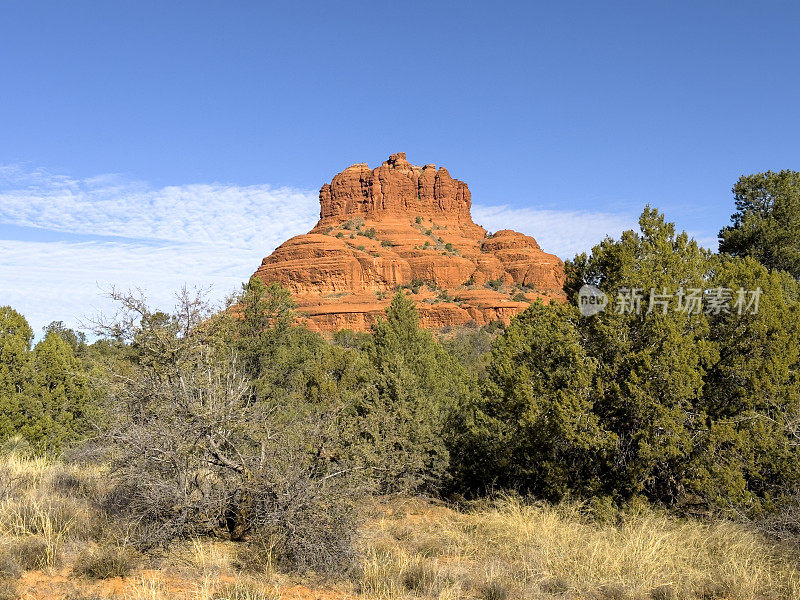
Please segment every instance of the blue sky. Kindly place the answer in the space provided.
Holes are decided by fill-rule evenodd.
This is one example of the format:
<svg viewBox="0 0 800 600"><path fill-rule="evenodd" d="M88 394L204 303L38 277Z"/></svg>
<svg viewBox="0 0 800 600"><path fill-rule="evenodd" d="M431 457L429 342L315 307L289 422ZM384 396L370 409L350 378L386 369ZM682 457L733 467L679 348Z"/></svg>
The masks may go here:
<svg viewBox="0 0 800 600"><path fill-rule="evenodd" d="M472 189L476 220L491 229L510 226L535 236L543 247L566 258L631 225L648 202L709 246L734 209L729 188L742 173L800 167L800 121L797 117L800 7L790 2L520 2L472 3L390 2L46 2L0 1L0 303L19 307L37 327L57 318L72 323L104 307L100 291L112 284L141 287L160 302L182 283L212 285L220 296L241 282L278 243L314 224L318 186L353 162L381 163L392 152L405 151L412 162L442 164Z"/></svg>

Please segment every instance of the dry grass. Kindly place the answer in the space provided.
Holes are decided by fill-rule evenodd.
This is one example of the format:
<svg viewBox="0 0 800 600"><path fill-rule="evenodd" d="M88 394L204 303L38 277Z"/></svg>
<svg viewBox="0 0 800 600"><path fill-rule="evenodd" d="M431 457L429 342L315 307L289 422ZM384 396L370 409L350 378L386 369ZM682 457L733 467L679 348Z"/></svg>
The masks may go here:
<svg viewBox="0 0 800 600"><path fill-rule="evenodd" d="M282 598L275 588L264 582L248 578L236 578L231 581L224 580L217 576L205 576L186 593L178 594L158 577L140 575L131 581L127 587L118 598L122 600L171 600L178 598L189 600L278 600Z"/></svg>
<svg viewBox="0 0 800 600"><path fill-rule="evenodd" d="M647 510L625 515L618 524L598 524L588 519L578 506L525 505L518 500L509 498L466 514L411 501L392 514L376 519L365 533L362 547L364 557L357 580L363 595L376 598L447 597L496 599L565 596L584 598L724 598L729 599L800 598L800 568L795 554L766 541L758 534L734 523L681 520Z"/></svg>
<svg viewBox="0 0 800 600"><path fill-rule="evenodd" d="M98 477L97 473L86 470L80 471L75 467L69 468L43 457L29 457L13 453L0 458L0 537L3 541L3 550L16 556L24 569L40 568L53 569L58 566L63 549L68 541L93 539L102 534L103 520L91 504L87 497Z"/></svg>
<svg viewBox="0 0 800 600"><path fill-rule="evenodd" d="M265 584L245 579L238 579L232 583L212 586L212 590L210 596L198 598L198 600L278 600L282 597L277 590Z"/></svg>
<svg viewBox="0 0 800 600"><path fill-rule="evenodd" d="M204 574L213 573L225 572L230 570L233 559L235 553L235 549L231 543L217 540L196 538L192 540L189 545L190 555L192 565L201 570Z"/></svg>
<svg viewBox="0 0 800 600"><path fill-rule="evenodd" d="M763 539L757 532L726 521L683 520L647 509L624 514L611 523L590 520L580 505L527 505L511 497L461 512L418 499L398 500L380 508L361 530L358 563L351 577L306 588L293 575L275 572L270 548L202 538L175 545L153 562L143 556L138 569L129 570L123 533L106 523L94 507L102 473L13 455L0 458L0 582L4 599L17 582L26 585L22 597L40 600L99 597L120 600L256 600L329 598L396 599L406 598L504 600L527 598L615 600L636 599L666 600L727 598L731 600L800 599L800 564L794 551Z"/></svg>
<svg viewBox="0 0 800 600"><path fill-rule="evenodd" d="M125 600L165 600L165 588L157 577L138 576L124 593L122 597Z"/></svg>

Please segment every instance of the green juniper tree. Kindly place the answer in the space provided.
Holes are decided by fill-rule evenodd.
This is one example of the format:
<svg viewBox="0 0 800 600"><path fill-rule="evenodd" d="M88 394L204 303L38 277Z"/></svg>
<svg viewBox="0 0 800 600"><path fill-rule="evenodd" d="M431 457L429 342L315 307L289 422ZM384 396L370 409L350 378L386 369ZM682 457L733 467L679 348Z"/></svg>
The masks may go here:
<svg viewBox="0 0 800 600"><path fill-rule="evenodd" d="M45 338L32 349L33 333L24 316L9 307L1 307L0 312L0 442L15 438L23 440L38 452L59 451L67 444L79 441L89 433L92 423L97 423L96 397L89 384L86 365L76 355L70 340L74 340L79 351L84 351L79 334L65 335L69 331L59 323L49 325Z"/></svg>
<svg viewBox="0 0 800 600"><path fill-rule="evenodd" d="M683 485L680 473L693 444L693 407L702 393L706 369L716 358L716 349L708 340L708 324L705 315L680 311L674 298L667 307L649 304L650 291L663 295L681 289L704 289L709 285L710 253L702 249L684 233L676 233L674 225L665 221L663 215L648 207L639 218L640 232L625 231L618 242L608 239L593 248L591 256L580 255L570 266L569 285L574 290L584 282L596 283L611 295L613 308L625 308L624 312L609 310L598 317L580 319L579 330L587 353L598 361L597 380L600 396L594 409L604 427L618 436L614 457L604 481L610 492L626 497L642 493L659 501L674 502L681 493ZM642 303L638 311L635 306L624 306L618 290L641 291Z"/></svg>
<svg viewBox="0 0 800 600"><path fill-rule="evenodd" d="M457 406L469 393L463 369L439 344L431 332L419 327L419 317L413 301L401 291L396 293L386 311L386 319L381 319L374 325L371 344L366 349L376 373L376 383L381 405L381 412L389 417L386 430L381 433L385 443L389 440L398 459L394 466L387 465L391 476L385 480L401 487L415 487L419 485L434 487L440 484L449 463L448 440L450 422Z"/></svg>
<svg viewBox="0 0 800 600"><path fill-rule="evenodd" d="M625 231L619 240L607 239L567 265L567 290L572 299L584 283L596 284L612 296L609 308L599 315L582 318L572 306L534 305L518 317L494 343L482 402L473 411L464 446L456 468L469 463L473 470L467 489L496 482L521 488L547 498L602 493L623 501L638 495L663 504L756 511L770 508L800 493L800 286L790 274L768 270L753 259L711 254L647 207L640 219L640 232ZM705 310L688 310L687 294L695 293L705 300ZM708 299L718 293L727 293L730 302L716 311ZM750 298L760 297L759 306L742 307L738 296ZM638 311L632 298L640 295Z"/></svg>
<svg viewBox="0 0 800 600"><path fill-rule="evenodd" d="M580 316L575 306L563 305L545 306L540 302L534 304L509 325L493 346L487 376L488 381L481 408L483 415L481 425L474 430L471 445L478 450L473 452L471 469L482 465L497 476L487 483L530 491L540 497L557 500L572 492L594 493L601 488L600 474L615 439L614 435L602 429L593 408L598 399L596 386L596 361L589 357L582 346L576 324Z"/></svg>
<svg viewBox="0 0 800 600"><path fill-rule="evenodd" d="M77 356L82 356L86 354L87 350L86 336L83 332L74 330L68 327L61 321L53 321L42 329L46 337L49 333L54 333L61 337L72 349L73 353Z"/></svg>
<svg viewBox="0 0 800 600"><path fill-rule="evenodd" d="M9 306L0 307L0 443L21 434L28 422L35 403L31 393L31 381L33 370L30 353L33 331L23 316Z"/></svg>
<svg viewBox="0 0 800 600"><path fill-rule="evenodd" d="M705 416L705 426L696 428L695 450L686 480L688 487L706 501L721 506L764 504L767 508L779 497L793 494L800 489L800 457L797 450L800 437L800 286L788 273L768 270L751 258L739 259L721 255L714 261L715 285L730 288L736 297L740 288L748 295L755 290L761 291L757 311L736 309L709 315L710 339L717 349L718 357L706 374L703 393L696 412Z"/></svg>
<svg viewBox="0 0 800 600"><path fill-rule="evenodd" d="M34 347L32 364L33 368L32 392L35 397L37 413L31 415L23 431L25 436L39 448L58 451L65 443L79 439L87 434L92 426L89 420L94 414L92 397L87 377L81 360L76 357L70 344L55 331L51 331L45 338Z"/></svg>
<svg viewBox="0 0 800 600"><path fill-rule="evenodd" d="M777 172L770 171L740 177L733 190L737 211L731 216L732 224L722 229L719 234L719 251L740 257L751 256L769 268L788 271L796 278L800 278L800 172L788 170Z"/></svg>

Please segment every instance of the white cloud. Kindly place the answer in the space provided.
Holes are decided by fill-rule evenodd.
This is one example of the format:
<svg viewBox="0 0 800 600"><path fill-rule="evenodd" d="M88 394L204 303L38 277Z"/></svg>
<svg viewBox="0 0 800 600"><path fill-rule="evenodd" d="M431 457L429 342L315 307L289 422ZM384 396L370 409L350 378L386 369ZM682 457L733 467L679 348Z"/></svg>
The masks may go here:
<svg viewBox="0 0 800 600"><path fill-rule="evenodd" d="M67 241L75 236L57 241L0 240L0 305L10 304L24 313L36 330L52 320L62 320L72 325L109 307L102 294L113 284L121 288L140 287L157 306L171 307L172 293L184 284L213 287L213 296L221 298L247 279L274 248L288 238L308 231L318 219L318 203L315 192L263 185L249 186L198 184L153 189L142 183L129 181L109 174L82 180L52 174L42 170L26 171L18 167L0 167L0 224L78 235L91 240L93 236L104 236L104 241Z"/></svg>
<svg viewBox="0 0 800 600"><path fill-rule="evenodd" d="M25 315L36 331L52 320L62 320L73 326L102 312L113 312L113 308L103 295L113 286L121 288L142 288L153 305L168 308L172 306L174 292L185 284L211 288L212 298L221 298L236 288L253 273L264 253L256 250L231 252L227 249L195 244L154 246L126 243L104 242L30 242L0 239L0 305L11 305Z"/></svg>
<svg viewBox="0 0 800 600"><path fill-rule="evenodd" d="M630 229L638 230L637 217L630 215L598 212L546 210L530 208L517 208L506 205L491 206L487 205L474 205L472 210L473 220L491 231L506 229L513 229L534 237L544 251L555 254L564 259L571 259L578 253L587 252L608 235L617 238L622 231Z"/></svg>
<svg viewBox="0 0 800 600"><path fill-rule="evenodd" d="M25 172L20 167L0 167L0 222L14 225L40 228L61 232L180 242L222 244L239 247L268 244L306 230L316 222L319 210L316 194L310 191L284 187L276 188L266 185L242 186L219 184L193 184L152 189L144 183L127 181L116 175L105 175L81 180L53 174L40 170Z"/></svg>

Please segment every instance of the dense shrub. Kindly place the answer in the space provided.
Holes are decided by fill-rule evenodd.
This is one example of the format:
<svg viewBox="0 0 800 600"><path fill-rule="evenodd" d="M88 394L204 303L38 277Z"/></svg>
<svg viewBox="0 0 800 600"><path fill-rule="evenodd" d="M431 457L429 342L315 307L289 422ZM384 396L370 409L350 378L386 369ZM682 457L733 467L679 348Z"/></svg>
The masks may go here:
<svg viewBox="0 0 800 600"><path fill-rule="evenodd" d="M572 307L561 305L550 307L537 303L512 323L493 345L482 409L473 426L476 448L470 458L473 465L484 465L493 473L493 482L503 487L521 487L551 499L563 497L570 491L592 494L601 489L600 477L605 454L613 446L614 438L604 430L592 410L596 399L594 387L596 364L587 356L574 327L574 313Z"/></svg>
<svg viewBox="0 0 800 600"><path fill-rule="evenodd" d="M413 303L400 293L370 337L342 345L328 343L320 336L293 324L292 302L285 289L250 280L233 308L212 318L200 302L186 298L176 316L151 313L138 299L121 295L122 306L140 316L128 318L128 336L137 353L134 376L129 373L114 387L115 422L106 439L112 449L112 491L105 500L106 511L136 523L135 543L143 548L181 537L223 532L233 540L260 539L274 550L275 559L293 568L330 571L342 568L350 559L356 504L368 491L434 489L447 470L446 424L460 385L458 366L427 331L419 329Z"/></svg>

